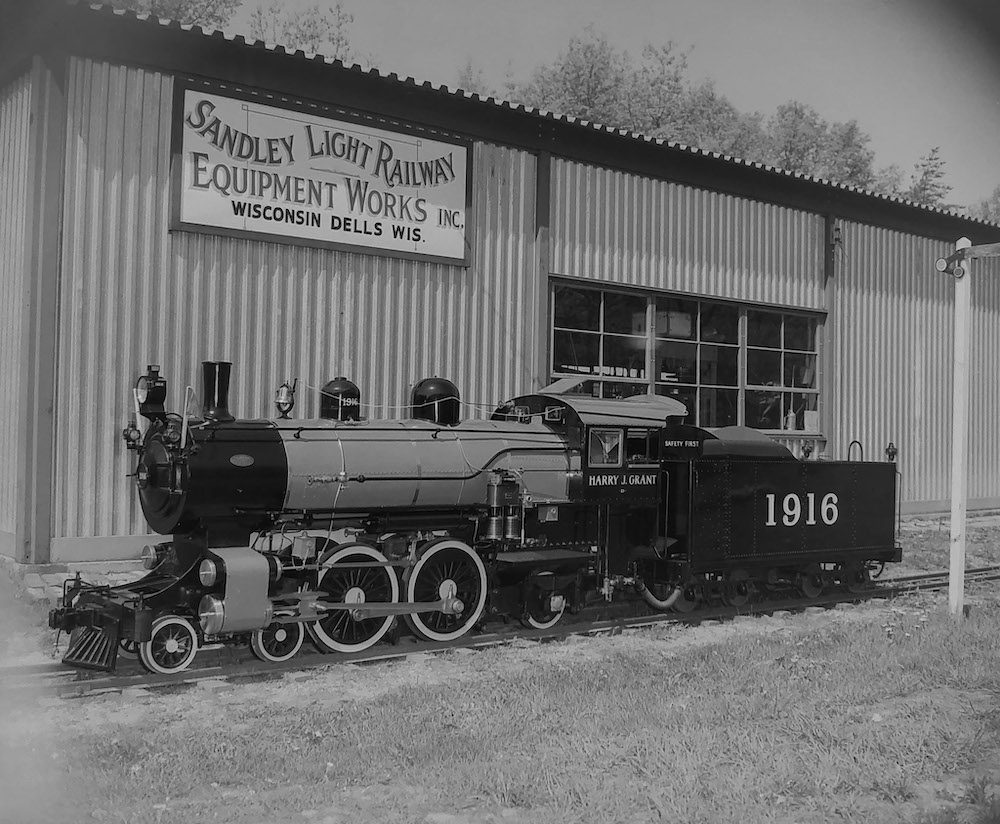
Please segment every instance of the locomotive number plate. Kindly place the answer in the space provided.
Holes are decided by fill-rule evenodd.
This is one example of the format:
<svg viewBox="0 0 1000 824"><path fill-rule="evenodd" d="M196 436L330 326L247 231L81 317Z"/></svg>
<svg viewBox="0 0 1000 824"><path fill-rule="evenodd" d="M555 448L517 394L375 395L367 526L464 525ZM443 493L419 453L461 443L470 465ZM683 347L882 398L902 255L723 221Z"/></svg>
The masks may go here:
<svg viewBox="0 0 1000 824"><path fill-rule="evenodd" d="M781 498L780 513L778 509L778 495L769 493L764 496L766 509L765 518L765 527L794 527L801 522L808 526L816 525L821 522L828 526L834 525L839 518L838 495L832 492L824 493L808 492L803 496L793 493L785 495ZM822 496L817 504L818 495Z"/></svg>

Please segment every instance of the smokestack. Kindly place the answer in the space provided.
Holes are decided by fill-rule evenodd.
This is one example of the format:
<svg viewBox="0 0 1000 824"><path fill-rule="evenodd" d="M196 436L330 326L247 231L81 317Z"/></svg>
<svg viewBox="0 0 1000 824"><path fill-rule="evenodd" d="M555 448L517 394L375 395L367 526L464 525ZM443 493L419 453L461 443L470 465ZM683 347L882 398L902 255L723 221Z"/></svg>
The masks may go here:
<svg viewBox="0 0 1000 824"><path fill-rule="evenodd" d="M218 422L225 422L234 421L234 416L228 411L228 395L232 363L223 361L215 362L206 360L203 364L203 415L206 420Z"/></svg>

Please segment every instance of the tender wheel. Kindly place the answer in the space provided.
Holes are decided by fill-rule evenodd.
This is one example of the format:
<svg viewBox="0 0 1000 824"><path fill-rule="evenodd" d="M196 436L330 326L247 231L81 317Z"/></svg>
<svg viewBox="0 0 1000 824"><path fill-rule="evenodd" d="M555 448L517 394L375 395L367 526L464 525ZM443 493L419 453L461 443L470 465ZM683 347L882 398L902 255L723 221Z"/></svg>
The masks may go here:
<svg viewBox="0 0 1000 824"><path fill-rule="evenodd" d="M399 580L392 566L346 567L351 563L387 563L386 556L373 548L362 543L336 546L321 557L317 590L326 594L327 600L350 604L375 603L394 603L399 601ZM335 610L307 627L310 636L320 650L326 652L358 652L373 646L386 635L393 623L393 616L377 616L356 620L349 610Z"/></svg>
<svg viewBox="0 0 1000 824"><path fill-rule="evenodd" d="M821 569L818 565L814 564L800 570L796 580L797 585L802 595L808 598L813 598L817 597L822 593L825 583Z"/></svg>
<svg viewBox="0 0 1000 824"><path fill-rule="evenodd" d="M434 641L449 641L459 638L472 628L482 615L485 605L488 589L486 570L478 554L465 543L450 538L427 544L415 565L405 575L407 601L413 602L434 602L450 597L459 599L464 604L460 614L446 614L440 611L405 615L405 622L417 636Z"/></svg>
<svg viewBox="0 0 1000 824"><path fill-rule="evenodd" d="M197 633L192 623L187 618L169 615L159 617L153 622L150 641L139 643L138 648L138 655L141 665L150 672L161 674L169 674L183 671L188 668L193 661L198 649L198 640Z"/></svg>
<svg viewBox="0 0 1000 824"><path fill-rule="evenodd" d="M272 662L281 662L289 660L301 649L305 635L303 623L291 623L283 624L273 623L268 626L253 632L250 645L252 653L260 660Z"/></svg>
<svg viewBox="0 0 1000 824"><path fill-rule="evenodd" d="M530 598L531 603L526 604L523 614L520 619L521 623L526 627L538 629L546 629L550 628L560 621L565 611L566 602L564 596L557 592L546 591L540 598ZM558 610L551 610L551 596L557 596L560 600ZM542 573L549 575L553 573Z"/></svg>
<svg viewBox="0 0 1000 824"><path fill-rule="evenodd" d="M692 612L697 608L700 600L700 593L698 587L692 583L688 583L683 587L680 595L674 602L670 608L675 612L685 614Z"/></svg>
<svg viewBox="0 0 1000 824"><path fill-rule="evenodd" d="M855 594L862 592L869 588L871 583L870 571L865 565L846 565L841 572L841 581L848 592Z"/></svg>
<svg viewBox="0 0 1000 824"><path fill-rule="evenodd" d="M727 575L722 588L722 601L729 607L740 607L745 605L749 602L751 595L751 586L748 573L744 570L737 569Z"/></svg>

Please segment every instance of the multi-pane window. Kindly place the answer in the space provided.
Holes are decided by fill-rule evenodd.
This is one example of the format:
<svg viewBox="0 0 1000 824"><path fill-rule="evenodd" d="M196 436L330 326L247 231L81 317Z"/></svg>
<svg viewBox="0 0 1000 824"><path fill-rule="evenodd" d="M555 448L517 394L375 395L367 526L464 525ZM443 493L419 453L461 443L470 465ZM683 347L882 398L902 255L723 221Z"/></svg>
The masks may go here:
<svg viewBox="0 0 1000 824"><path fill-rule="evenodd" d="M818 431L816 368L816 322L813 318L769 311L746 310L747 354L745 413L747 425L755 428Z"/></svg>
<svg viewBox="0 0 1000 824"><path fill-rule="evenodd" d="M556 285L553 315L552 366L555 373L563 375L583 375L623 379L615 381L599 381L598 393L605 392L607 397L622 397L647 391L648 299L644 296L575 288Z"/></svg>
<svg viewBox="0 0 1000 824"><path fill-rule="evenodd" d="M553 289L552 377L587 376L579 390L601 397L623 397L651 391L676 398L688 406L690 422L709 427L743 425L761 429L818 432L818 388L816 379L818 319L811 315L751 308L731 303L667 296L653 296L587 288L559 283Z"/></svg>

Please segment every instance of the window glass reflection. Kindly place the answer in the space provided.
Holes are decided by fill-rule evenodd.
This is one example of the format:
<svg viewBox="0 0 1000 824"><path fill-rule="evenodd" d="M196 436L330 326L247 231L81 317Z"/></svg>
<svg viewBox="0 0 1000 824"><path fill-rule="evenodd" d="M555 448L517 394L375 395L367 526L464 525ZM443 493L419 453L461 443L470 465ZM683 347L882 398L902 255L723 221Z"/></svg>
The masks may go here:
<svg viewBox="0 0 1000 824"><path fill-rule="evenodd" d="M692 343L658 341L656 347L656 376L658 381L684 383L695 383L697 372L697 345Z"/></svg>
<svg viewBox="0 0 1000 824"><path fill-rule="evenodd" d="M782 409L782 393L778 391L763 391L747 390L745 396L745 426L761 429L780 429Z"/></svg>
<svg viewBox="0 0 1000 824"><path fill-rule="evenodd" d="M553 371L581 374L595 374L599 372L599 358L600 336L596 334L581 332L574 332L555 330L553 338Z"/></svg>
<svg viewBox="0 0 1000 824"><path fill-rule="evenodd" d="M573 390L596 398L625 398L650 391L675 398L688 408L687 422L703 426L743 425L773 431L794 431L820 434L817 343L822 321L816 316L678 296L648 296L637 292L553 284L552 379L577 375L589 378Z"/></svg>
<svg viewBox="0 0 1000 824"><path fill-rule="evenodd" d="M615 377L646 378L646 337L639 337L607 335L604 338L604 356L603 373Z"/></svg>
<svg viewBox="0 0 1000 824"><path fill-rule="evenodd" d="M657 337L665 337L680 339L694 340L697 332L697 324L698 302L689 300L669 298L657 298L655 303L656 333Z"/></svg>
<svg viewBox="0 0 1000 824"><path fill-rule="evenodd" d="M799 388L815 388L816 384L816 355L811 355L786 352L784 356L784 386Z"/></svg>
<svg viewBox="0 0 1000 824"><path fill-rule="evenodd" d="M623 431L618 429L596 429L590 429L589 456L590 466L613 467L622 465L622 449Z"/></svg>
<svg viewBox="0 0 1000 824"><path fill-rule="evenodd" d="M604 297L605 313L604 332L640 335L645 335L647 330L646 318L648 301L646 297L607 292Z"/></svg>
<svg viewBox="0 0 1000 824"><path fill-rule="evenodd" d="M598 331L600 318L601 293L596 290L580 289L563 285L556 285L554 291L554 325L558 328Z"/></svg>
<svg viewBox="0 0 1000 824"><path fill-rule="evenodd" d="M738 347L711 346L702 344L700 348L700 366L699 370L700 382L704 384L731 386L738 386Z"/></svg>
<svg viewBox="0 0 1000 824"><path fill-rule="evenodd" d="M810 351L816 351L815 333L816 329L816 321L812 318L790 315L784 315L784 348Z"/></svg>
<svg viewBox="0 0 1000 824"><path fill-rule="evenodd" d="M738 421L738 390L704 387L700 390L699 425L706 427L719 427L737 425Z"/></svg>
<svg viewBox="0 0 1000 824"><path fill-rule="evenodd" d="M776 348L781 347L781 315L776 313L753 310L747 310L747 345Z"/></svg>
<svg viewBox="0 0 1000 824"><path fill-rule="evenodd" d="M747 385L781 385L781 353L777 351L759 350L749 349L747 353Z"/></svg>
<svg viewBox="0 0 1000 824"><path fill-rule="evenodd" d="M701 306L700 325L701 335L700 339L704 342L738 343L738 332L739 312L736 307L725 305L714 305L706 303Z"/></svg>

